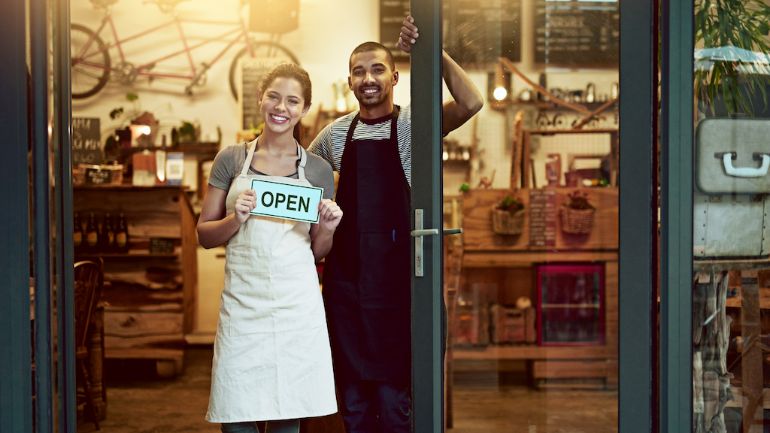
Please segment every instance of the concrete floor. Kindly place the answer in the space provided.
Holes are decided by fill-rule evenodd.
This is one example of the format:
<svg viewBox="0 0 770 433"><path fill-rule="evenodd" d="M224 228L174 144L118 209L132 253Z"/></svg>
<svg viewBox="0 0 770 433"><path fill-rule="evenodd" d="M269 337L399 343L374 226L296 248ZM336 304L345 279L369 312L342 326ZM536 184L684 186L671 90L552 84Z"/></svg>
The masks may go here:
<svg viewBox="0 0 770 433"><path fill-rule="evenodd" d="M538 391L515 382L490 379L491 375L478 376L464 374L456 378L453 395L454 423L451 433L617 433L617 391ZM208 401L211 348L191 348L187 351L184 374L174 380L155 379L153 365L134 362L111 362L106 365L106 380L108 396L107 419L101 422L101 432L108 433L219 433L218 425L209 424L203 419ZM306 425L302 432L311 433L340 433L339 418L328 417ZM91 422L80 421L78 431L82 433L95 431Z"/></svg>

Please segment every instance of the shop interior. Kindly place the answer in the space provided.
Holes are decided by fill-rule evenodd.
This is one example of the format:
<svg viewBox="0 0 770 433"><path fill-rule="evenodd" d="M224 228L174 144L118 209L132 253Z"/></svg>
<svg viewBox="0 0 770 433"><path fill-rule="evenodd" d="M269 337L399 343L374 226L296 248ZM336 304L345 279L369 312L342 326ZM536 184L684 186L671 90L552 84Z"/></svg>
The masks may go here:
<svg viewBox="0 0 770 433"><path fill-rule="evenodd" d="M99 262L103 282L98 305L90 318L83 365L88 379L78 381L78 431L134 432L139 431L216 432L219 427L205 422L212 351L224 274L224 248L205 249L197 245L195 228L213 159L221 148L256 137L260 129L255 89L263 72L279 62L298 62L312 77L314 103L302 123L301 144L306 147L327 123L358 108L347 84L349 52L362 41L377 40L393 48L410 2L385 0L204 1L200 0L71 0L75 259ZM445 227L463 227L463 235L445 238L444 285L449 330L446 361L445 424L452 432L617 432L618 344L618 91L618 1L480 0L444 0L444 46L486 97L483 111L444 138L443 195ZM409 56L395 51L400 80L395 89L395 104L410 104ZM344 432L339 417L303 421L303 432Z"/></svg>

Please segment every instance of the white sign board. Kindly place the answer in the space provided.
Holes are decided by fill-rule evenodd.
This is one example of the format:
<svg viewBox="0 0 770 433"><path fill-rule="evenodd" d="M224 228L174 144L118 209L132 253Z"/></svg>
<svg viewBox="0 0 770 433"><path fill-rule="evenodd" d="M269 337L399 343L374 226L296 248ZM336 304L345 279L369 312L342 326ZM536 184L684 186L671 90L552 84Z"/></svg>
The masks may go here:
<svg viewBox="0 0 770 433"><path fill-rule="evenodd" d="M317 223L319 216L318 207L323 195L324 188L307 186L256 179L252 179L251 187L256 193L256 206L250 214L262 216L267 216L305 222Z"/></svg>

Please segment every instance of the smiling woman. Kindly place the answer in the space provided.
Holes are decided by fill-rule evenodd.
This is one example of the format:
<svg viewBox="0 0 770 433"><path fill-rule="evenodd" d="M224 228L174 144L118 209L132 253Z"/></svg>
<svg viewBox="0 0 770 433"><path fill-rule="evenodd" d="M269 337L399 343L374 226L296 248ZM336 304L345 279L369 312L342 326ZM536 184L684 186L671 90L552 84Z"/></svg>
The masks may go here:
<svg viewBox="0 0 770 433"><path fill-rule="evenodd" d="M325 169L324 178L331 179L331 169L316 157L310 157L292 136L293 129L306 114L310 104L311 92L309 75L296 65L277 66L265 76L261 89L260 108L265 124L262 135L247 145L248 150L241 167L228 164L226 155L233 155L228 148L222 151L215 162L212 178L198 224L200 244L209 247L226 243L226 275L214 352L211 393L206 420L221 423L223 432L258 432L256 421L268 421L268 429L289 433L298 432L300 418L316 417L336 413L336 402L326 321L314 261L323 257L330 249L333 234L342 217L342 210L332 201L324 198L317 206L317 224L288 219L254 215L258 194L252 187L259 180L296 187L313 186L306 172L311 159ZM297 197L260 192L261 204L270 196L270 205L297 203ZM237 154L244 147L233 146Z"/></svg>

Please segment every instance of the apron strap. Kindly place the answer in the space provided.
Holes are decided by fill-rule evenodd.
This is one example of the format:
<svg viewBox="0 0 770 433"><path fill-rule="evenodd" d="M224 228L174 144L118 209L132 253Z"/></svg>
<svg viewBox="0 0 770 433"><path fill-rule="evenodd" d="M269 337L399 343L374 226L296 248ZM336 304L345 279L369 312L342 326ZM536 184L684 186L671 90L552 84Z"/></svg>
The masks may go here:
<svg viewBox="0 0 770 433"><path fill-rule="evenodd" d="M246 156L243 167L242 166L241 176L247 176L249 168L251 164L256 147L257 143L257 139L254 139L250 144L249 150Z"/></svg>
<svg viewBox="0 0 770 433"><path fill-rule="evenodd" d="M307 153L303 147L297 143L298 153L300 157L297 169L298 175L298 179L305 180L305 166L307 162Z"/></svg>
<svg viewBox="0 0 770 433"><path fill-rule="evenodd" d="M298 154L299 156L299 161L297 169L298 171L298 178L304 180L305 178L305 168L307 161L307 153L303 147L297 143ZM251 162L256 149L257 143L257 138L251 142L241 172L241 176L246 176L251 165Z"/></svg>

